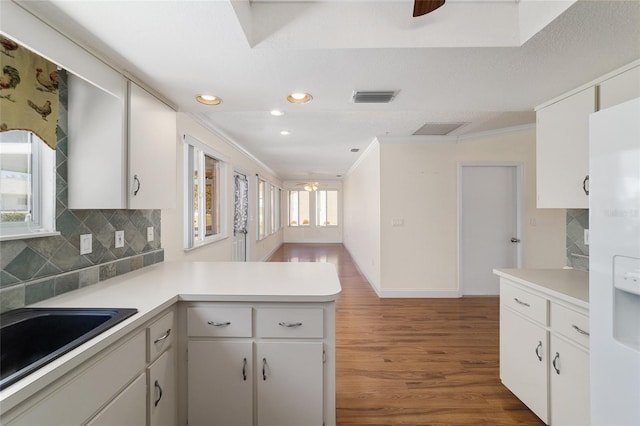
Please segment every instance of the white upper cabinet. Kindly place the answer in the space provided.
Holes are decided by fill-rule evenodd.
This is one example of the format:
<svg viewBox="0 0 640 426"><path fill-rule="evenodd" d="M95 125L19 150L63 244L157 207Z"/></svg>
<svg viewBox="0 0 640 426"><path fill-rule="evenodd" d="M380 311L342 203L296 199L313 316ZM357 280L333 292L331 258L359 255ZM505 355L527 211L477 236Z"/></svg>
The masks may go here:
<svg viewBox="0 0 640 426"><path fill-rule="evenodd" d="M640 97L640 65L603 81L600 85L600 91L599 95L600 103L600 109L605 109L632 99Z"/></svg>
<svg viewBox="0 0 640 426"><path fill-rule="evenodd" d="M158 209L175 207L176 185L176 114L174 110L139 86L121 76L121 96L115 96L100 89L88 82L73 75L69 75L68 100L68 175L69 209Z"/></svg>
<svg viewBox="0 0 640 426"><path fill-rule="evenodd" d="M536 153L537 169L537 208L588 208L588 182L584 180L588 177L589 160L588 156L589 114L596 111L596 87L592 86L537 111Z"/></svg>
<svg viewBox="0 0 640 426"><path fill-rule="evenodd" d="M129 180L128 209L149 209L174 208L176 195L176 114L174 110L134 83L129 81L129 97L128 144Z"/></svg>

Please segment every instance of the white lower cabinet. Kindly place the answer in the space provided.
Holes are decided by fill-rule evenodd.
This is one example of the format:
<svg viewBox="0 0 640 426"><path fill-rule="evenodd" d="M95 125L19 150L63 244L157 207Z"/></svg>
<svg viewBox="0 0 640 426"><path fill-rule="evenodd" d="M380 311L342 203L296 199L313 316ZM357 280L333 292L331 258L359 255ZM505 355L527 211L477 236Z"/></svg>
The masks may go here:
<svg viewBox="0 0 640 426"><path fill-rule="evenodd" d="M90 426L111 426L134 425L142 425L146 424L146 412L145 408L146 392L146 377L142 373L138 378L121 393L106 407L95 417L87 424Z"/></svg>
<svg viewBox="0 0 640 426"><path fill-rule="evenodd" d="M500 309L500 376L503 383L510 390L542 420L549 425L577 426L590 424L589 365L589 325L588 312L583 308L533 289L501 278Z"/></svg>
<svg viewBox="0 0 640 426"><path fill-rule="evenodd" d="M317 305L306 308L277 305L232 306L212 304L187 307L187 423L191 426L205 425L212 426L256 425L261 426L318 426L335 424L335 391L334 384L335 364L333 358L334 315L333 304L326 310ZM327 352L331 353L327 362Z"/></svg>
<svg viewBox="0 0 640 426"><path fill-rule="evenodd" d="M147 368L147 380L148 398L147 402L148 410L149 425L154 426L172 426L176 424L177 418L176 372L175 365L175 350L172 348L165 352L152 364Z"/></svg>
<svg viewBox="0 0 640 426"><path fill-rule="evenodd" d="M259 342L257 346L257 359L259 367L257 385L257 424L261 426L296 425L323 425L323 344L319 342Z"/></svg>
<svg viewBox="0 0 640 426"><path fill-rule="evenodd" d="M255 369L253 359L253 343L249 341L189 341L188 346L188 425L235 426L253 425L253 373Z"/></svg>
<svg viewBox="0 0 640 426"><path fill-rule="evenodd" d="M500 313L500 375L502 382L544 422L548 423L547 377L548 365L548 357L547 353L548 339L546 329L526 319L525 319L502 305Z"/></svg>
<svg viewBox="0 0 640 426"><path fill-rule="evenodd" d="M553 425L590 425L589 396L589 355L588 351L559 337L552 335L550 356L552 364L550 372L550 392L553 402L551 409L551 417Z"/></svg>

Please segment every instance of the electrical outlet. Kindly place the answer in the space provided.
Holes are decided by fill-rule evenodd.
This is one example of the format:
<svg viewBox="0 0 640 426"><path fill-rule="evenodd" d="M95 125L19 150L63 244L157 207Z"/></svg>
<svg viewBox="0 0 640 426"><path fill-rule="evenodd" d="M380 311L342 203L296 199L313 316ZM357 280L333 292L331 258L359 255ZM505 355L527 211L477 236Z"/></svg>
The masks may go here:
<svg viewBox="0 0 640 426"><path fill-rule="evenodd" d="M80 235L80 255L89 254L92 252L92 234L84 234Z"/></svg>
<svg viewBox="0 0 640 426"><path fill-rule="evenodd" d="M124 231L122 230L118 231L115 231L115 248L120 248L124 247Z"/></svg>
<svg viewBox="0 0 640 426"><path fill-rule="evenodd" d="M147 241L150 242L154 240L154 228L152 227L147 227Z"/></svg>

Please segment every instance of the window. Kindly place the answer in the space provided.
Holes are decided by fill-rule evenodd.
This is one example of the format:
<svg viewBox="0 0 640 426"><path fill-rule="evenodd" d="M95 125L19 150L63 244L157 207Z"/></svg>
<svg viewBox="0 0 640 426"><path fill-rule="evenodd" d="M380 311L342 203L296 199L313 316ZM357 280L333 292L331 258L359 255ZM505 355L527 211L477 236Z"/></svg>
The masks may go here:
<svg viewBox="0 0 640 426"><path fill-rule="evenodd" d="M310 198L309 196L310 192L304 191L297 191L293 190L289 192L289 226L295 227L300 226L310 226Z"/></svg>
<svg viewBox="0 0 640 426"><path fill-rule="evenodd" d="M280 217L281 189L272 184L268 183L263 179L259 177L257 178L258 190L258 241L276 232L281 229L281 221Z"/></svg>
<svg viewBox="0 0 640 426"><path fill-rule="evenodd" d="M188 136L185 136L186 184L187 182L185 193L191 202L187 203L186 212L185 247L189 248L226 238L226 210L223 205L225 198L223 194L226 163L207 146Z"/></svg>
<svg viewBox="0 0 640 426"><path fill-rule="evenodd" d="M16 131L0 132L0 238L4 240L47 235L55 232L55 151L31 131Z"/></svg>
<svg viewBox="0 0 640 426"><path fill-rule="evenodd" d="M321 227L332 226L338 226L338 190L321 190L316 192L316 204L317 208L316 225Z"/></svg>

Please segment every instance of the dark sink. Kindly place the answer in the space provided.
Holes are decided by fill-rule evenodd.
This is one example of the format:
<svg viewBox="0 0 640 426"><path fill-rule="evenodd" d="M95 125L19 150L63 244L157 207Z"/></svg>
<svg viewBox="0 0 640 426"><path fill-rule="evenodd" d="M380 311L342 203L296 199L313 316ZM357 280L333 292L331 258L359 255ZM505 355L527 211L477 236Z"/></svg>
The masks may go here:
<svg viewBox="0 0 640 426"><path fill-rule="evenodd" d="M22 308L3 313L0 317L0 368L1 372L0 383L0 389L7 387L39 368L94 337L127 318L136 313L138 309L82 308Z"/></svg>

